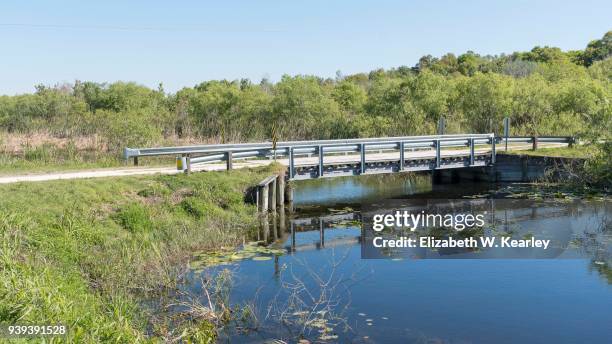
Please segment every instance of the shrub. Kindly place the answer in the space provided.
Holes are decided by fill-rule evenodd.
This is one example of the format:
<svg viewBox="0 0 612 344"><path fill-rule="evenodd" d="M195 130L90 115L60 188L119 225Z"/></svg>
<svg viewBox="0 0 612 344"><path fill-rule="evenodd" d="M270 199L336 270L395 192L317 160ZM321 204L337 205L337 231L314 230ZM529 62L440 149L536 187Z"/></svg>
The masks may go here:
<svg viewBox="0 0 612 344"><path fill-rule="evenodd" d="M153 227L153 223L151 219L151 216L147 208L143 205L139 203L130 203L119 210L116 216L116 221L124 228L133 233L143 232L147 232L151 231Z"/></svg>

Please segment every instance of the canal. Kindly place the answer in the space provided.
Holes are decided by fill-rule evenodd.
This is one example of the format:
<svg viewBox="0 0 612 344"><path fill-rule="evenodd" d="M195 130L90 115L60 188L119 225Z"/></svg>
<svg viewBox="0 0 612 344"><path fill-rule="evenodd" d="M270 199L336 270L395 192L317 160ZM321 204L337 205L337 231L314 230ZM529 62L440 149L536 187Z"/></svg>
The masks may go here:
<svg viewBox="0 0 612 344"><path fill-rule="evenodd" d="M226 323L220 334L220 342L245 343L263 343L275 339L285 342L420 343L606 343L612 338L612 259L609 205L601 199L573 201L568 195L555 195L562 201L535 205L528 202L509 211L506 202L492 203L495 214L537 227L546 235L567 238L565 246L551 257L528 257L480 256L472 251L444 254L439 249L393 254L383 259L362 259L363 213L372 206L384 207L389 201L407 206L423 199L513 199L538 195L539 189L529 185L513 184L464 183L433 185L427 175L397 175L333 179L299 182L294 185L294 204L281 214L269 215L261 229L250 237L243 251L226 262L217 257L214 266L198 265L198 258L194 259L193 269L181 286L183 294L207 306L210 296L203 290L213 288L223 300L213 300L231 305L232 320Z"/></svg>

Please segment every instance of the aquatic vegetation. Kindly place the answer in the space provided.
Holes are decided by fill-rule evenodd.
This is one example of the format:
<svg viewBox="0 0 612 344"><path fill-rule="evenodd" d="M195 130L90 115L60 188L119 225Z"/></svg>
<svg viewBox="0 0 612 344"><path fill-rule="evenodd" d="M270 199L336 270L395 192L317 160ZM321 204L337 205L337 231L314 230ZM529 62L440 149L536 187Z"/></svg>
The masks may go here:
<svg viewBox="0 0 612 344"><path fill-rule="evenodd" d="M357 220L340 220L342 221L338 221L327 224L329 228L344 228L357 227L361 227L361 221Z"/></svg>
<svg viewBox="0 0 612 344"><path fill-rule="evenodd" d="M238 250L226 249L222 249L215 251L203 251L196 253L195 257L190 263L190 268L195 270L196 272L200 272L207 267L231 264L237 262L250 259L257 261L263 261L272 259L273 256L277 256L285 254L285 250L268 246L264 246L264 241L254 241L245 244Z"/></svg>
<svg viewBox="0 0 612 344"><path fill-rule="evenodd" d="M490 190L487 196L498 198L529 199L535 200L548 199L553 199L557 201L568 201L585 199L599 201L608 199L608 195L600 190L587 187L575 187L554 183L534 183L530 184L511 185L503 187L497 190Z"/></svg>
<svg viewBox="0 0 612 344"><path fill-rule="evenodd" d="M350 207L347 206L339 209L333 208L328 208L328 210L330 213L337 214L345 214L349 213L354 212L354 209Z"/></svg>

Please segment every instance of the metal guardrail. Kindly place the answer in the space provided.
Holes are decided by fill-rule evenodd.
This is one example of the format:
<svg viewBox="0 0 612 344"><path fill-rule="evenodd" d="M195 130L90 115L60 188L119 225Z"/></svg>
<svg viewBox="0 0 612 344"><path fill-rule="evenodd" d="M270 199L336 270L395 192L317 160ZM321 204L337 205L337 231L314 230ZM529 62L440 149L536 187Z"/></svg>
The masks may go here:
<svg viewBox="0 0 612 344"><path fill-rule="evenodd" d="M470 161L474 161L475 154L473 149L477 145L491 145L491 162L495 163L495 144L503 143L531 143L536 150L538 142L547 143L566 143L570 145L575 142L574 138L545 136L537 137L496 137L492 134L462 134L460 135L441 135L397 137L332 140L290 141L276 143L275 148L272 142L236 144L218 144L191 146L148 148L125 148L124 155L126 160L133 158L136 166L139 157L173 155L181 158L183 169L189 172L192 164L218 162L226 162L228 170L232 168L232 162L239 159L281 157L288 157L289 163L289 177L292 178L295 167L295 160L296 156L313 155L318 155L319 159L318 163L321 174L324 164L323 160L325 155L347 153L359 153L362 172L366 164L366 152L371 151L400 151L400 170L403 168L405 150L436 149L436 166L440 167L441 148L460 147L470 147Z"/></svg>
<svg viewBox="0 0 612 344"><path fill-rule="evenodd" d="M229 144L214 144L187 146L146 148L124 148L124 158L127 159L138 157L167 155L186 154L208 154L218 152L257 150L268 150L274 147L272 142L261 142L257 143ZM463 134L459 135L435 135L374 138L347 139L329 140L291 141L276 142L276 147L278 150L289 147L304 146L332 145L336 144L341 145L347 144L392 142L405 140L445 138L460 138L469 136L474 137L478 136L488 138L490 134L480 134L466 135Z"/></svg>

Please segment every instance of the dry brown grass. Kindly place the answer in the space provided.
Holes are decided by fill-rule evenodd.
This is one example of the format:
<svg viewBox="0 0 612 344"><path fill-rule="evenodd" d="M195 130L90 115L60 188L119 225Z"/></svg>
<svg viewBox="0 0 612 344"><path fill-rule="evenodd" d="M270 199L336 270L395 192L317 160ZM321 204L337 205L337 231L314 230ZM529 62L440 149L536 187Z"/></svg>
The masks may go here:
<svg viewBox="0 0 612 344"><path fill-rule="evenodd" d="M37 131L35 132L26 134L22 133L0 133L0 151L12 154L22 154L26 147L31 148L36 148L45 145L51 145L60 148L64 148L71 144L75 145L79 150L88 151L102 151L106 149L105 140L98 135L67 137L57 137L46 131Z"/></svg>
<svg viewBox="0 0 612 344"><path fill-rule="evenodd" d="M72 144L80 151L93 151L106 152L108 148L106 140L104 137L96 134L84 136L59 137L48 131L36 131L29 133L16 133L0 132L0 152L12 154L22 154L26 147L31 148L36 148L45 145L51 145L60 148L64 148ZM164 138L157 146L176 146L206 144L220 144L223 140L219 137L213 137L205 138L192 136L190 137L180 137L173 135Z"/></svg>

